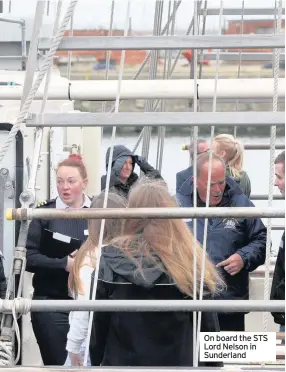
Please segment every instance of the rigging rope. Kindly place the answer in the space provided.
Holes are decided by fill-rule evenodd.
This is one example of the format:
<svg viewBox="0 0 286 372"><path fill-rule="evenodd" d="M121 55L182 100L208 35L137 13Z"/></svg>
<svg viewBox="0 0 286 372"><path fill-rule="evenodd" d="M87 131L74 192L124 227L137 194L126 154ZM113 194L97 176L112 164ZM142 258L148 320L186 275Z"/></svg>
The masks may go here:
<svg viewBox="0 0 286 372"><path fill-rule="evenodd" d="M76 6L78 0L71 0L68 8L61 25L56 35L53 39L51 47L44 62L41 67L38 74L36 79L20 111L19 115L10 131L7 139L5 143L2 147L0 151L0 164L1 164L7 152L22 124L35 97L37 91L42 82L44 77L48 70L51 62L64 35L64 33L68 23L70 20Z"/></svg>
<svg viewBox="0 0 286 372"><path fill-rule="evenodd" d="M96 299L97 285L99 273L101 254L103 243L103 238L105 223L105 219L102 219L101 222L99 238L99 243L96 252L96 268L95 272L93 289L91 298L92 300ZM116 129L114 125L112 132L111 143L108 164L105 190L103 208L107 208L107 204L109 191L110 180L112 164L113 151L115 143ZM120 62L120 66L118 82L118 87L116 96L115 109L115 113L119 112L120 97L121 89L121 85L123 77L125 58L126 50L122 50ZM86 366L89 353L89 349L91 333L93 320L93 316L94 312L92 311L90 314L88 326L88 330L85 348L84 361L83 365ZM129 27L130 5L130 0L128 0L127 7L125 23L124 32L124 36L127 36Z"/></svg>
<svg viewBox="0 0 286 372"><path fill-rule="evenodd" d="M154 36L160 35L164 3L160 0L156 0L154 17L153 34ZM143 130L142 158L143 156L147 161L148 159L152 130L152 127L144 127ZM159 54L158 50L151 50L151 57L149 69L149 79L151 80L156 79L157 75L157 71ZM145 112L150 112L154 110L153 105L153 100L148 99L145 104Z"/></svg>
<svg viewBox="0 0 286 372"><path fill-rule="evenodd" d="M193 132L193 158L194 162L193 169L193 190L196 190L193 193L193 205L195 209L197 206L197 152L198 130L198 126L195 126ZM196 112L198 107L197 92L198 87L197 84L197 57L198 59L197 48L193 52L192 57L194 61L193 67L194 77L194 88L193 107L193 111ZM197 341L196 337L197 327L197 311L193 311L193 365L195 368L197 364L196 359L196 349ZM193 290L193 300L197 300L197 257L194 253L193 268L194 283ZM198 20L198 2L194 1L193 29L194 37L198 32L198 26L197 28ZM194 219L193 230L194 234L194 246L196 246L197 238L197 219Z"/></svg>
<svg viewBox="0 0 286 372"><path fill-rule="evenodd" d="M18 300L22 300L18 297L22 292L23 281L20 281L19 284L17 296L13 301L12 312L12 325L16 335L17 343L17 356L13 362L13 339L5 339L1 332L2 341L0 339L0 365L7 366L11 364L15 364L19 361L21 349L21 341L19 327L17 322L16 309L15 305ZM35 146L32 166L31 177L29 178L27 190L31 191L34 198L37 171L42 140L43 128L37 128L37 138ZM51 76L53 59L50 57L49 62L45 61L47 66L46 71L47 73L45 83L43 100L42 101L40 113L41 117L41 121L43 121L43 115L46 105L48 97L48 92ZM24 220L21 224L19 237L18 241L18 245L25 247L27 239L28 229L30 222ZM62 5L62 0L59 0L57 8L57 12L53 32L54 37L58 30ZM13 267L14 265L14 260L13 260L11 272L8 283L9 283L6 296L7 298L9 295L9 289L12 283L12 275L14 275ZM20 265L20 272L23 276L25 269L26 260L22 258ZM30 307L30 300L24 301L24 313ZM31 91L30 91L21 111L25 109L28 100L30 96ZM28 111L30 104L26 110ZM4 320L2 324L4 326ZM32 99L30 103L31 104L33 99Z"/></svg>
<svg viewBox="0 0 286 372"><path fill-rule="evenodd" d="M242 0L242 6L241 23L240 32L240 36L243 34L244 18L245 3L244 0ZM242 49L240 49L239 56L239 63L238 67L237 78L240 78L241 67L242 57ZM237 98L236 103L236 111L239 111L239 101ZM237 134L237 126L235 126L234 129L234 138L236 138Z"/></svg>
<svg viewBox="0 0 286 372"><path fill-rule="evenodd" d="M109 30L108 35L109 37L112 36L113 23L114 15L115 0L112 0L111 6L110 19ZM106 57L105 74L105 80L108 80L109 76L110 59L111 55L111 51L107 49L106 53ZM104 112L106 111L106 107L107 101L103 101L102 104L102 112Z"/></svg>
<svg viewBox="0 0 286 372"><path fill-rule="evenodd" d="M177 53L170 71L169 75L169 79L171 79L172 75L180 57L183 50L184 49L179 49ZM144 130L145 129L143 129L140 134L135 145L133 149L133 152L135 152L140 144L143 136ZM191 32L193 27L194 21L194 16L185 34L187 37ZM159 100L156 100L153 108L154 112L156 110L160 102L160 99L158 99ZM175 17L176 11L174 10L172 14L171 18ZM201 0L198 2L198 6L201 6L202 2L202 0ZM178 5L177 3L176 10L177 10L181 2L180 1ZM138 72L140 70L139 68ZM149 55L148 53L148 55L147 58Z"/></svg>
<svg viewBox="0 0 286 372"><path fill-rule="evenodd" d="M199 300L203 300L203 295L205 272L205 264L207 253L207 245L208 223L208 218L206 218L204 222L203 245L202 268L200 281ZM212 160L213 156L212 145L215 133L215 127L211 125L210 147L208 169L207 191L206 198L206 208L209 208L210 198L210 190L212 167ZM214 92L212 112L216 112L217 106L217 90L219 74L220 48L219 50L218 48L216 56L216 68L215 79ZM201 317L202 313L200 310L198 313L197 338L196 336L197 345L195 362L196 360L196 366L198 366L199 354L199 344L201 325ZM219 35L221 35L223 14L223 0L221 0L220 4L219 21Z"/></svg>
<svg viewBox="0 0 286 372"><path fill-rule="evenodd" d="M17 343L17 355L13 363L17 364L20 358L21 348L21 342L20 331L19 326L17 321L18 319L16 310L18 302L21 307L21 315L25 315L29 313L31 309L31 299L27 299L18 297L9 302L7 301L6 305L7 311L12 313L13 325L14 325ZM9 366L13 358L13 343L9 340L0 340L0 366ZM1 299L0 302L2 307L3 301L6 301Z"/></svg>
<svg viewBox="0 0 286 372"><path fill-rule="evenodd" d="M208 2L209 1L205 0L203 12L203 18L202 31L202 35L205 35L206 28L207 10L208 6ZM203 58L203 49L200 49L200 56L199 61L200 59L199 74L199 78L200 80L202 76L202 72L203 64L202 65Z"/></svg>
<svg viewBox="0 0 286 372"><path fill-rule="evenodd" d="M71 65L72 51L69 50L68 52L68 56L67 73L67 77L70 82L71 76ZM73 14L70 19L70 24L69 37L72 37L73 35Z"/></svg>
<svg viewBox="0 0 286 372"><path fill-rule="evenodd" d="M164 143L165 139L166 127L161 127L161 125L158 129L158 139L157 148L156 169L161 173L162 169L162 165L164 149ZM169 79L170 74L172 54L172 50L165 50L164 57L163 79ZM171 31L171 35L175 34L174 33L176 16L175 8L176 10L176 0L173 1L174 16L172 19ZM161 100L161 112L164 112L166 109L166 100L164 99L165 100ZM169 1L168 12L168 20L171 16L171 9L172 3L173 2ZM169 34L169 27L168 27L166 35L168 36ZM154 106L153 110L156 111L156 107Z"/></svg>
<svg viewBox="0 0 286 372"><path fill-rule="evenodd" d="M138 77L145 67L149 60L151 55L151 51L148 52L148 53L141 64L139 68L131 80L137 80ZM160 34L160 36L163 36L165 33L171 20L172 19L168 19L165 25ZM182 0L179 0L177 4L176 11L182 2ZM115 104L112 109L111 108L110 113L113 113L115 109ZM142 139L143 134L141 131L139 138L140 136ZM138 146L132 151L135 152ZM172 14L171 18L175 15L173 14Z"/></svg>
<svg viewBox="0 0 286 372"><path fill-rule="evenodd" d="M271 126L270 149L270 159L269 182L269 190L268 207L271 208L273 201L274 187L275 153L276 131L276 126ZM268 217L267 226L266 258L265 263L266 268L265 272L264 287L264 300L269 300L269 275L271 252L271 237L272 219ZM279 69L280 49L276 48L274 54L275 52L274 65L274 83L273 106L273 112L277 112L278 108L278 95ZM282 9L282 0L279 0L278 10L276 24L276 33L279 34L281 33ZM268 322L268 313L263 313L263 323L264 331L267 332Z"/></svg>

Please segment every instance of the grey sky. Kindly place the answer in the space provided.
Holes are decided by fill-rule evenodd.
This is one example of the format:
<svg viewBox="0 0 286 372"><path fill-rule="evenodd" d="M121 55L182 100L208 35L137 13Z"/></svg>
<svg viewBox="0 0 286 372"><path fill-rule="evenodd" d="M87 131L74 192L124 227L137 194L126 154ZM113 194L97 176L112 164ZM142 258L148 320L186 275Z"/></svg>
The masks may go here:
<svg viewBox="0 0 286 372"><path fill-rule="evenodd" d="M74 24L74 28L109 28L111 0L79 0L75 11ZM152 30L155 4L155 0L131 0L131 8L132 30ZM33 18L37 0L12 0L12 6L11 13L8 15L8 0L4 0L4 15L14 17ZM190 22L193 11L194 0L183 0L178 11L176 21L176 27L183 30L187 28ZM115 4L114 23L114 28L123 28L126 15L127 4L127 0L116 0ZM275 0L244 0L245 8L273 8L275 5ZM44 23L53 23L54 19L57 1L50 0L50 16L45 15ZM242 8L242 1L238 0L224 0L223 7L232 8ZM209 16L207 19L207 29L217 29L219 20L217 16ZM217 0L208 0L208 8L219 8L221 1ZM163 19L166 20L167 16L169 0L165 0ZM64 11L69 4L69 0L64 0ZM224 23L230 18L235 19L239 19L239 17L224 17ZM249 16L244 19L254 18ZM260 16L256 18L264 18Z"/></svg>

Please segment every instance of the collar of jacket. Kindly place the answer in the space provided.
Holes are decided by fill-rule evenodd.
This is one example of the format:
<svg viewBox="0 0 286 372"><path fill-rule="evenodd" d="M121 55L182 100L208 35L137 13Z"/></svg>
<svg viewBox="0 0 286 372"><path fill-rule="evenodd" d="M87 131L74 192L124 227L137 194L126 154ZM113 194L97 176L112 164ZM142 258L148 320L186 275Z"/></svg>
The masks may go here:
<svg viewBox="0 0 286 372"><path fill-rule="evenodd" d="M71 208L63 202L60 197L57 197L56 200L56 209L66 209ZM91 204L91 202L90 198L86 195L84 193L84 201L81 207L79 208L90 208Z"/></svg>

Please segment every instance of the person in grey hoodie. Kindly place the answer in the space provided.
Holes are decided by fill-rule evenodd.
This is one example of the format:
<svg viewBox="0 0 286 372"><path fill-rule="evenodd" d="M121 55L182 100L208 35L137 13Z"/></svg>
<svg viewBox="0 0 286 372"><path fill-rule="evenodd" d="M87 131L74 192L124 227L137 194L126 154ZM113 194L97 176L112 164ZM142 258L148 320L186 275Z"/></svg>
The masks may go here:
<svg viewBox="0 0 286 372"><path fill-rule="evenodd" d="M137 181L139 177L134 171L135 164L137 164L143 173L148 177L155 179L162 179L160 172L155 169L143 158L135 154L123 145L116 145L113 150L111 174L109 188L112 191L118 192L126 198L133 184ZM101 190L105 190L106 186L107 175L103 175L101 179ZM106 156L106 169L107 171L109 159L110 148L107 149Z"/></svg>

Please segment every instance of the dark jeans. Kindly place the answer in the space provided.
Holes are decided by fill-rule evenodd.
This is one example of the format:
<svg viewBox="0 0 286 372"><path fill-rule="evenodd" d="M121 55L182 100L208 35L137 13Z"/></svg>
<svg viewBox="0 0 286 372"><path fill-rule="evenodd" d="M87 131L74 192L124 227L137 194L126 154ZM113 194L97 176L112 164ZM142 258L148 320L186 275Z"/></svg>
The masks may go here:
<svg viewBox="0 0 286 372"><path fill-rule="evenodd" d="M218 318L220 327L220 331L244 331L245 329L245 315L242 313L218 313Z"/></svg>
<svg viewBox="0 0 286 372"><path fill-rule="evenodd" d="M66 345L67 341L67 334L69 330L69 313L65 312L32 312L31 315L32 326L40 351L44 365L60 366L64 365L67 357ZM52 298L40 296L34 296L34 299L52 299Z"/></svg>

